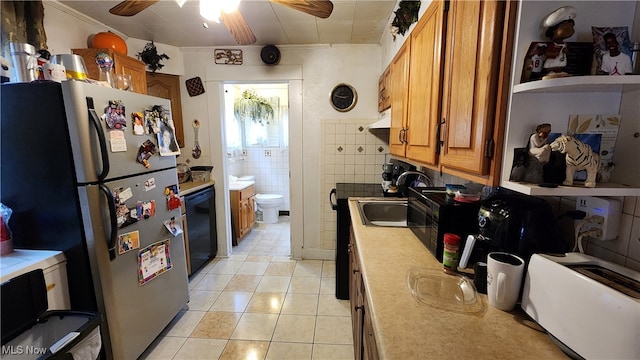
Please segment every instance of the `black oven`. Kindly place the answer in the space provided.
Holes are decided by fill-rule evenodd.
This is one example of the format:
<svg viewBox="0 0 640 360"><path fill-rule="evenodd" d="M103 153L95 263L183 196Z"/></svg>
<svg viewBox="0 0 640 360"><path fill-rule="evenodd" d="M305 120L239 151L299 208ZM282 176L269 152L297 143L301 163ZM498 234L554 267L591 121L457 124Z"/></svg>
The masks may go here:
<svg viewBox="0 0 640 360"><path fill-rule="evenodd" d="M472 203L455 202L452 197L447 195L444 188L409 188L408 194L409 202L407 218L408 224L413 232L425 246L438 260L442 261L443 250L444 246L443 241L445 233L453 233L458 235L464 240L470 234L476 234L478 230L478 213L480 206L480 202Z"/></svg>

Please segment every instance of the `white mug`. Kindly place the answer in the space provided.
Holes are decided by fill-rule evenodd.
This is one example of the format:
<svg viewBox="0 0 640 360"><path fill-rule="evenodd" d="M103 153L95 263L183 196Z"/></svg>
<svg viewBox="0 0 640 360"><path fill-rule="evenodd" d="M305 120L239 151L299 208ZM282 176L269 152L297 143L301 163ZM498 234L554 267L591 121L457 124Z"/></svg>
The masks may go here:
<svg viewBox="0 0 640 360"><path fill-rule="evenodd" d="M48 63L43 64L44 79L59 82L67 80L66 69L64 65Z"/></svg>
<svg viewBox="0 0 640 360"><path fill-rule="evenodd" d="M502 252L493 252L488 254L487 267L487 292L489 304L498 309L505 311L511 311L515 306L519 296L525 263L523 259L513 254Z"/></svg>

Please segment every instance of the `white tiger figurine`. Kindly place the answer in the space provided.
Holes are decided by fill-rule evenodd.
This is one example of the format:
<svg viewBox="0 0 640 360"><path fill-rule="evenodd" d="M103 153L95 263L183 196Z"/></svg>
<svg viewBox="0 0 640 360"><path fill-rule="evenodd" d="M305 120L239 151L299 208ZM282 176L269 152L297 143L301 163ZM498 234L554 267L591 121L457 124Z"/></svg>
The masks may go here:
<svg viewBox="0 0 640 360"><path fill-rule="evenodd" d="M550 145L552 151L559 151L566 154L566 177L562 184L569 186L573 185L575 171L587 170L587 178L583 186L591 188L596 186L596 179L599 167L599 155L593 151L589 145L578 140L571 136L563 135L553 141Z"/></svg>

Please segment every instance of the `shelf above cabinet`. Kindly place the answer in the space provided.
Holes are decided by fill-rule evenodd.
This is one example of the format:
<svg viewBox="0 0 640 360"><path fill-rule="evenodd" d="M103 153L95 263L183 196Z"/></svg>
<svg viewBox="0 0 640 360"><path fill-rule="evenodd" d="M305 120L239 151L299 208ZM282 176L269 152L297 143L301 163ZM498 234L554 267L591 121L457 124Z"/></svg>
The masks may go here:
<svg viewBox="0 0 640 360"><path fill-rule="evenodd" d="M640 188L636 187L627 186L615 183L607 183L597 184L596 188L586 188L580 185L574 186L559 186L556 188L551 188L541 187L535 184L513 182L511 181L503 181L501 185L502 187L528 195L539 196L640 196Z"/></svg>
<svg viewBox="0 0 640 360"><path fill-rule="evenodd" d="M605 75L597 76L579 76L533 81L515 85L513 89L513 93L549 93L560 92L564 93L573 92L619 92L636 90L640 90L640 75L609 76Z"/></svg>

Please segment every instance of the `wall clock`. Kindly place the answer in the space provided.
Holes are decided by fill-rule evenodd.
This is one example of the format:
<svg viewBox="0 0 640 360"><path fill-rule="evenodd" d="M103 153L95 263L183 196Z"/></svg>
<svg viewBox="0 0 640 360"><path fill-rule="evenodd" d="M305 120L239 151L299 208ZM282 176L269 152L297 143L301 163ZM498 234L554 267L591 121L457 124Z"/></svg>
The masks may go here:
<svg viewBox="0 0 640 360"><path fill-rule="evenodd" d="M335 86L331 92L330 97L330 102L334 109L341 112L345 112L349 111L354 108L357 102L357 92L353 86L346 84L342 83Z"/></svg>

